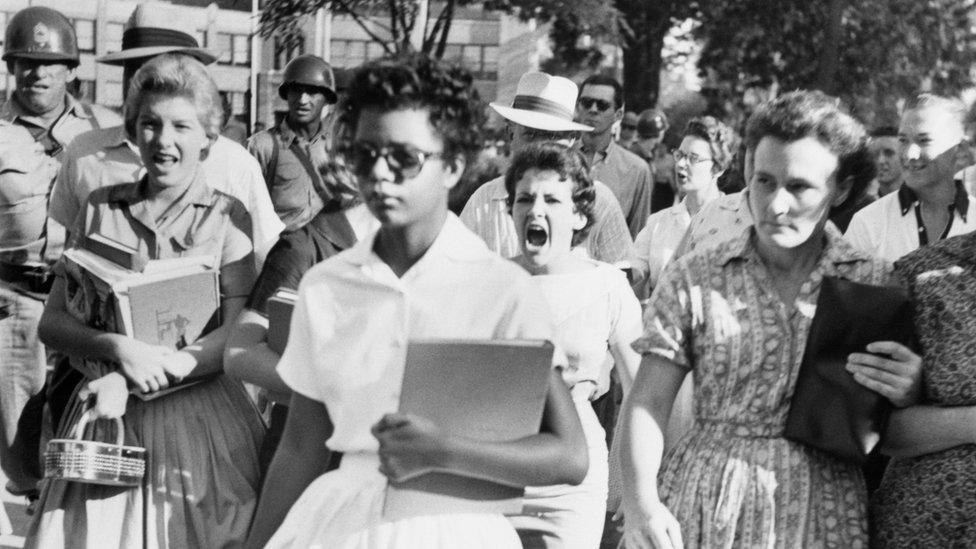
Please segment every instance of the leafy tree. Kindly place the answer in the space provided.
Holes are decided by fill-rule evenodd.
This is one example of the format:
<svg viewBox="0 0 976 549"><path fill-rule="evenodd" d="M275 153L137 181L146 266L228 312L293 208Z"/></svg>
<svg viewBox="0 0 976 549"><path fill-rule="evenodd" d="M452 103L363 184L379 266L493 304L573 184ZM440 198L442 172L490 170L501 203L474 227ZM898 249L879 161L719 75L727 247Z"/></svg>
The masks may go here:
<svg viewBox="0 0 976 549"><path fill-rule="evenodd" d="M901 101L921 91L955 94L974 83L969 69L976 60L976 43L973 32L973 0L832 0L820 3L801 0L783 0L773 3L762 0L702 0L696 37L705 45L698 65L719 96L742 99L749 89L765 89L769 94L781 89L818 88L846 99L860 118L870 125L891 121Z"/></svg>
<svg viewBox="0 0 976 549"><path fill-rule="evenodd" d="M260 17L260 34L265 37L276 36L287 46L296 45L301 38L301 26L304 19L323 8L330 10L333 14L349 16L377 43L389 54L412 51L416 49L412 42L413 34L418 24L423 26L423 37L420 51L437 58L443 57L449 33L457 8L477 3L477 0L443 0L434 4L416 0L267 0Z"/></svg>

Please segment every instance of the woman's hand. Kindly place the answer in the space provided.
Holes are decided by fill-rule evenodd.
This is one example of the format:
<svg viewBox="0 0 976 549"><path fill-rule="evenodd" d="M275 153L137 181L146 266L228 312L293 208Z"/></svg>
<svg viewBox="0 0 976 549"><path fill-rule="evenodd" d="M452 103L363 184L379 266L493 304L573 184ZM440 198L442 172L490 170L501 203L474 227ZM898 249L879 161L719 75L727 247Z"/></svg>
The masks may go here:
<svg viewBox="0 0 976 549"><path fill-rule="evenodd" d="M117 350L117 358L123 373L130 382L143 392L154 392L169 386L166 367L169 355L173 354L175 351L167 347L147 344L132 338L124 337Z"/></svg>
<svg viewBox="0 0 976 549"><path fill-rule="evenodd" d="M662 502L657 502L652 504L649 510L636 509L625 503L623 544L626 549L683 549L683 543L680 530L680 526L677 520Z"/></svg>
<svg viewBox="0 0 976 549"><path fill-rule="evenodd" d="M189 353L182 351L176 351L166 355L163 366L166 373L175 383L179 383L191 373L197 365L197 361L195 357Z"/></svg>
<svg viewBox="0 0 976 549"><path fill-rule="evenodd" d="M113 372L88 383L79 393L79 397L84 400L94 397L95 403L93 409L96 418L106 418L111 419L120 418L125 414L129 391L126 379L123 375L117 372Z"/></svg>
<svg viewBox="0 0 976 549"><path fill-rule="evenodd" d="M380 471L392 481L405 481L438 469L445 450L445 441L441 432L431 421L414 415L394 413L385 415L372 427L371 432L379 440Z"/></svg>
<svg viewBox="0 0 976 549"><path fill-rule="evenodd" d="M870 343L866 349L869 353L853 353L848 356L847 370L852 373L855 381L889 399L895 407L902 408L916 404L920 397L921 374L922 362L921 357L902 344L890 341Z"/></svg>

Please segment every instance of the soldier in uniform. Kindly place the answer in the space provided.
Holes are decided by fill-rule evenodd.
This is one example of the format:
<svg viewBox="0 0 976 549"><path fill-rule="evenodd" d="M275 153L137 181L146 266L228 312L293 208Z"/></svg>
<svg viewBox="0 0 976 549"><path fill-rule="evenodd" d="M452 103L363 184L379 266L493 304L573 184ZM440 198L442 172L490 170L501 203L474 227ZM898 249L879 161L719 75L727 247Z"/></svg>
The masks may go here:
<svg viewBox="0 0 976 549"><path fill-rule="evenodd" d="M41 400L30 398L39 394L45 381L47 359L45 351L37 336L37 324L51 281L50 267L63 249L64 227L47 219L47 204L52 183L58 171L64 148L78 135L94 128L119 124L121 118L110 110L80 102L68 93L67 88L74 79L79 57L75 34L71 22L60 12L46 7L34 6L19 11L8 21L2 58L16 82L11 99L0 110L0 317L0 445L0 465L9 479L7 490L30 497L35 494L38 477L37 447L41 422Z"/></svg>
<svg viewBox="0 0 976 549"><path fill-rule="evenodd" d="M324 185L321 174L329 159L328 150L330 145L327 124L323 122L323 116L337 100L334 77L331 67L325 60L313 55L302 55L290 61L284 70L282 83L279 88L279 95L288 103L288 113L278 126L255 134L248 140L248 149L260 164L276 211L286 226L286 231L296 230L308 222L330 201L330 208L341 209L343 204L331 204L333 195L339 201L341 192L335 195L327 189L317 190Z"/></svg>

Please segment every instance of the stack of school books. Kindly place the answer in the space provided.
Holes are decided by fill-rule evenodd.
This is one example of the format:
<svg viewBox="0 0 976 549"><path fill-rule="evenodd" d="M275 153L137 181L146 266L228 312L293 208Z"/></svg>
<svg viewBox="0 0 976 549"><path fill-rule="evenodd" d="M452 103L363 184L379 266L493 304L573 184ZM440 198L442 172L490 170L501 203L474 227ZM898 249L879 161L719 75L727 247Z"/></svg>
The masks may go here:
<svg viewBox="0 0 976 549"><path fill-rule="evenodd" d="M220 323L219 269L216 256L194 256L154 260L147 260L134 249L104 236L95 234L82 239L80 246L66 250L63 256L70 265L69 271L80 272L85 284L89 284L98 297L101 318L87 318L88 324L102 327L147 343L179 349L183 348ZM162 396L160 391L149 395L138 395L146 398ZM186 385L202 380L188 380L182 385Z"/></svg>

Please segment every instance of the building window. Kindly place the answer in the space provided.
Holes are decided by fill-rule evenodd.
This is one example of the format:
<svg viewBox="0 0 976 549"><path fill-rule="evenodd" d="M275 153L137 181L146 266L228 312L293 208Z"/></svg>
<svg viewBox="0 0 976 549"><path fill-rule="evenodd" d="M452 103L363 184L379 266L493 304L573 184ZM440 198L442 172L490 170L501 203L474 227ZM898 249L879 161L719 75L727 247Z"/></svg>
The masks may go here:
<svg viewBox="0 0 976 549"><path fill-rule="evenodd" d="M275 70L282 70L290 60L305 53L305 44L304 37L300 37L297 43L287 46L279 37L275 37L274 46L274 61L273 66Z"/></svg>
<svg viewBox="0 0 976 549"><path fill-rule="evenodd" d="M114 81L106 81L102 88L102 97L100 97L100 102L103 106L112 107L117 107L123 104L122 82Z"/></svg>
<svg viewBox="0 0 976 549"><path fill-rule="evenodd" d="M2 46L8 17L8 15L6 12L0 12L0 44Z"/></svg>
<svg viewBox="0 0 976 549"><path fill-rule="evenodd" d="M75 30L78 48L80 52L89 53L94 53L95 49L95 23L93 20L77 19L73 21Z"/></svg>
<svg viewBox="0 0 976 549"><path fill-rule="evenodd" d="M219 56L217 62L221 64L231 64L233 57L233 37L231 34L221 33L217 33L216 38L216 51Z"/></svg>
<svg viewBox="0 0 976 549"><path fill-rule="evenodd" d="M106 52L117 52L122 50L122 38L124 30L123 24L119 23L107 23L105 27L105 34Z"/></svg>
<svg viewBox="0 0 976 549"><path fill-rule="evenodd" d="M499 55L499 47L495 46L485 46L483 49L483 60L482 71L490 78L497 78Z"/></svg>
<svg viewBox="0 0 976 549"><path fill-rule="evenodd" d="M250 37L247 35L233 35L232 43L232 63L235 65L249 66L251 58L250 54L251 44Z"/></svg>

